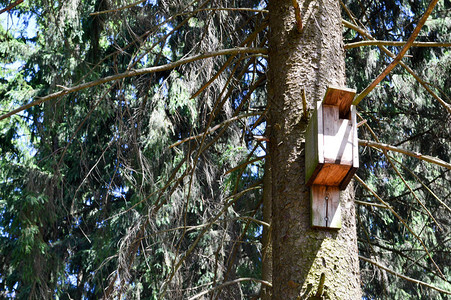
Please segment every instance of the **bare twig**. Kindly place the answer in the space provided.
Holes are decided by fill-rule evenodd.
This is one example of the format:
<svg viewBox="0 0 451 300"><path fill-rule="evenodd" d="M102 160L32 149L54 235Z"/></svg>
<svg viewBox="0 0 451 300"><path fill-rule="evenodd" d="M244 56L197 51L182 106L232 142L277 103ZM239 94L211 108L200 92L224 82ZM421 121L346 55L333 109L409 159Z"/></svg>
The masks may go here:
<svg viewBox="0 0 451 300"><path fill-rule="evenodd" d="M451 113L451 105L447 103L442 99L430 88L428 83L423 80L408 66L404 62L400 61L399 64L419 82L437 101L447 110L450 115ZM345 20L342 20L343 25L354 30L363 36L371 40L375 40L367 31ZM379 49L383 51L387 56L394 58L397 56L390 51L385 47L381 45L378 45Z"/></svg>
<svg viewBox="0 0 451 300"><path fill-rule="evenodd" d="M391 212L405 227L420 243L437 270L441 277L441 278L445 278L445 277L436 263L429 252L426 246L419 236L410 228L404 219L402 219L390 205L386 202L372 189L359 177L356 175L354 175L354 178L377 199L388 209L391 211Z"/></svg>
<svg viewBox="0 0 451 300"><path fill-rule="evenodd" d="M39 105L52 99L59 97L85 89L103 84L109 82L131 77L164 71L169 70L188 63L207 58L225 55L235 55L241 53L256 53L267 54L267 49L263 48L233 48L229 49L225 49L198 55L179 60L175 62L163 65L133 70L118 74L109 76L93 81L74 86L52 94L43 97L30 103L20 107L6 114L0 116L0 121L7 118L31 107Z"/></svg>
<svg viewBox="0 0 451 300"><path fill-rule="evenodd" d="M300 33L301 33L303 28L302 19L300 8L298 3L297 0L292 0L292 3L294 7L295 11L296 28L299 34Z"/></svg>
<svg viewBox="0 0 451 300"><path fill-rule="evenodd" d="M235 219L240 219L252 221L253 222L259 224L268 228L270 228L270 224L261 220L256 219L252 217L246 216L242 216L244 217L238 217Z"/></svg>
<svg viewBox="0 0 451 300"><path fill-rule="evenodd" d="M162 293L159 299L164 298L166 291L167 284L172 281L172 279L177 271L185 260L190 255L201 239L214 222L215 223L218 218L225 213L230 206L234 203L243 195L252 190L261 189L260 182L259 183L229 197L224 200L224 205L220 212L213 217L208 221L208 224L197 237L195 241L191 244L189 248L173 267L171 273L165 283L161 289Z"/></svg>
<svg viewBox="0 0 451 300"><path fill-rule="evenodd" d="M264 159L266 157L264 156L260 157L258 157L251 160L247 160L241 164L227 171L224 175L227 175L238 169L240 169L248 165L253 163Z"/></svg>
<svg viewBox="0 0 451 300"><path fill-rule="evenodd" d="M367 46L403 46L407 43L406 42L400 41L385 41L373 40L370 40L366 41L362 41L351 43L345 44L344 48L346 49L350 49L358 47ZM410 46L413 47L451 47L451 43L447 42L415 42Z"/></svg>
<svg viewBox="0 0 451 300"><path fill-rule="evenodd" d="M422 160L426 161L430 163L438 165L444 167L448 169L451 169L451 164L440 159L430 156L421 154L421 153L411 151L390 145L382 143L378 143L373 141L363 140L359 139L359 145L388 150L404 154Z"/></svg>
<svg viewBox="0 0 451 300"><path fill-rule="evenodd" d="M363 201L355 200L353 201L357 204L363 205L376 207L381 208L386 208L386 206L381 204L374 203Z"/></svg>
<svg viewBox="0 0 451 300"><path fill-rule="evenodd" d="M1 10L0 9L0 14L1 14L12 9L23 2L23 0L18 0L13 3L9 5L5 8Z"/></svg>
<svg viewBox="0 0 451 300"><path fill-rule="evenodd" d="M270 287L272 287L272 285L271 283L260 279L250 278L239 278L234 280L226 282L222 284L205 291L202 292L188 299L190 300L194 300L199 298L205 295L218 289L220 289L226 286L230 285L244 281L252 281L260 283Z"/></svg>
<svg viewBox="0 0 451 300"><path fill-rule="evenodd" d="M420 31L429 16L434 8L438 1L439 0L432 0L427 9L418 23L413 32L404 46L395 58L377 78L363 91L358 95L356 97L353 102L353 105L358 105L362 99L372 91L393 69L401 60L413 43Z"/></svg>
<svg viewBox="0 0 451 300"><path fill-rule="evenodd" d="M427 283L406 276L396 272L374 261L360 255L359 254L359 259L374 265L375 266L386 271L391 274L406 280L417 284L422 285L440 292L446 294L451 294L451 291L449 291L439 288Z"/></svg>
<svg viewBox="0 0 451 300"><path fill-rule="evenodd" d="M261 13L266 13L269 11L261 9L245 8L222 8L218 7L216 8L208 8L198 9L187 13L195 13L203 11L243 11ZM98 15L112 12L116 12L130 8L140 4L147 0L140 0L128 5L113 9L101 11L91 13L90 16Z"/></svg>

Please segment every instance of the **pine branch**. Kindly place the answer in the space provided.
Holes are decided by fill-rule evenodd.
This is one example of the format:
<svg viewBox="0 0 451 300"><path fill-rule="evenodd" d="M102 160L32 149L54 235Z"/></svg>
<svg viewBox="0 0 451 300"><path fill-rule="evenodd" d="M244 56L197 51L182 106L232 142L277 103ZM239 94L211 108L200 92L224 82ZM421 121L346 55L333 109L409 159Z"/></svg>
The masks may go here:
<svg viewBox="0 0 451 300"><path fill-rule="evenodd" d="M358 105L362 99L370 93L394 68L399 63L410 47L411 47L419 33L424 24L433 10L438 1L439 0L432 0L427 9L418 23L415 28L413 32L404 46L395 58L377 78L373 80L373 82L363 91L358 95L357 95L352 104L354 105Z"/></svg>
<svg viewBox="0 0 451 300"><path fill-rule="evenodd" d="M399 64L419 82L451 115L451 105L447 103L442 99L430 88L428 83L423 80L408 66L404 62L400 61ZM343 25L354 30L363 36L371 40L375 40L367 31L353 24L352 24L345 20L342 20ZM383 51L387 56L394 58L396 54L394 54L385 47L379 44L379 49Z"/></svg>
<svg viewBox="0 0 451 300"><path fill-rule="evenodd" d="M418 197L415 192L407 182L391 159L387 152L387 149L381 149L384 155L397 175L402 181L404 184L409 190L412 195L415 199L426 212L438 227L439 229L443 230L443 227L439 224L435 218L429 210ZM366 122L365 125L367 127L371 134L378 144L380 144L380 142L374 131L372 129ZM360 113L359 116L361 118Z"/></svg>
<svg viewBox="0 0 451 300"><path fill-rule="evenodd" d="M223 8L217 7L215 8L207 8L199 9L185 13L186 14L190 13L188 14L195 13L205 11L240 11L251 12L262 13L266 13L269 11L267 10L260 9L246 8ZM124 6L118 8L101 11L91 13L90 16L93 16L107 13L116 12L130 8L140 4L146 1L147 0L140 0L131 4Z"/></svg>
<svg viewBox="0 0 451 300"><path fill-rule="evenodd" d="M220 216L224 214L232 204L233 204L245 194L250 191L261 188L261 182L257 182L256 184L225 199L224 200L224 205L220 212L214 216L209 219L208 224L197 237L196 239L190 246L181 258L177 262L173 267L171 273L168 277L169 277L163 285L161 289L163 293L160 295L160 299L163 298L166 292L167 286L172 280L178 270L182 264L193 251L201 239L207 231L211 226L213 224L218 220Z"/></svg>
<svg viewBox="0 0 451 300"><path fill-rule="evenodd" d="M359 254L359 259L374 265L375 266L381 269L386 271L391 274L411 282L428 287L435 290L445 294L451 294L451 291L449 291L439 288L427 283L409 277L396 272L374 261L360 255Z"/></svg>
<svg viewBox="0 0 451 300"><path fill-rule="evenodd" d="M401 216L386 202L372 189L359 177L356 175L354 175L354 178L377 199L388 209L391 211L391 212L405 227L415 238L420 243L440 275L441 277L442 278L446 278L445 277L436 263L429 252L426 246L419 236L415 233Z"/></svg>
<svg viewBox="0 0 451 300"><path fill-rule="evenodd" d="M180 145L188 141L202 137L204 135L208 135L227 124L233 122L242 118L247 118L245 117L260 115L264 113L265 112L255 112L251 113L248 113L236 116L228 119L221 123L216 125L201 133L197 135L191 136L177 142L169 146L169 148L172 148Z"/></svg>
<svg viewBox="0 0 451 300"><path fill-rule="evenodd" d="M447 103L442 99L430 88L428 83L423 80L408 66L404 62L400 61L399 64L419 82L451 115L451 105ZM343 25L348 28L353 29L364 37L370 40L375 40L366 30L355 25L345 20L342 20ZM396 58L395 54L394 54L385 47L381 45L378 45L379 49L383 51L387 55L392 58Z"/></svg>
<svg viewBox="0 0 451 300"><path fill-rule="evenodd" d="M214 287L208 290L202 292L188 299L190 300L194 300L199 298L205 295L218 289L222 289L223 287L237 283L244 281L253 281L267 286L272 287L272 285L271 283L260 279L250 278L237 278L239 279L232 280L224 283L220 285Z"/></svg>
<svg viewBox="0 0 451 300"><path fill-rule="evenodd" d="M411 151L390 145L382 143L378 143L373 141L363 140L359 139L359 145L362 146L367 146L380 149L383 149L400 153L422 160L426 161L430 163L438 165L444 167L448 169L451 169L451 164L440 159L430 156L421 154L421 153Z"/></svg>
<svg viewBox="0 0 451 300"><path fill-rule="evenodd" d="M63 90L56 92L40 98L32 102L0 116L0 121L27 109L39 105L52 99L64 96L85 89L121 79L143 75L153 73L170 70L182 65L196 61L208 58L225 55L233 55L245 53L250 53L267 54L268 50L265 48L235 48L225 49L193 56L178 60L178 61L163 65L133 70L118 74L109 76L93 81L81 84L76 86L64 88Z"/></svg>
<svg viewBox="0 0 451 300"><path fill-rule="evenodd" d="M346 49L350 49L358 47L367 46L405 46L406 42L400 41L386 41L374 40L371 40L367 41L362 41L351 43L345 44L344 48ZM413 47L451 47L451 43L447 42L415 42L410 46Z"/></svg>
<svg viewBox="0 0 451 300"><path fill-rule="evenodd" d="M12 9L23 2L23 0L18 0L13 3L9 5L5 8L1 10L0 9L0 14L1 14Z"/></svg>
<svg viewBox="0 0 451 300"><path fill-rule="evenodd" d="M451 208L442 200L424 183L423 182L417 175L406 166L398 160L390 156L391 160L392 159L399 164L406 170L414 177L415 177L417 181L421 184L421 186L417 188L418 190L422 186L441 204L450 212L451 212Z"/></svg>

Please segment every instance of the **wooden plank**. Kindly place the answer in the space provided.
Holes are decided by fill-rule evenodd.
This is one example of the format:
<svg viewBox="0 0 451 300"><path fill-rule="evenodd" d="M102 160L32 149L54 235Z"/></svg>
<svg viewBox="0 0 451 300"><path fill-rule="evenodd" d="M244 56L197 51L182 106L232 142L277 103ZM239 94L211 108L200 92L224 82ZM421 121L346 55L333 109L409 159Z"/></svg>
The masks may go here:
<svg viewBox="0 0 451 300"><path fill-rule="evenodd" d="M323 152L324 150L323 141L322 106L321 102L317 102L317 106L309 122L306 132L305 155L305 181L308 186L312 184L317 175L320 171L324 162L324 156Z"/></svg>
<svg viewBox="0 0 451 300"><path fill-rule="evenodd" d="M310 187L311 210L311 225L314 227L322 227L326 226L326 221L325 223L324 216L326 215L326 211L327 207L323 197L321 196L325 194L325 186L314 185Z"/></svg>
<svg viewBox="0 0 451 300"><path fill-rule="evenodd" d="M340 188L340 190L345 190L355 174L358 169L359 168L351 167L346 175L343 179L339 186Z"/></svg>
<svg viewBox="0 0 451 300"><path fill-rule="evenodd" d="M352 89L334 86L329 86L326 92L325 96L323 100L323 104L330 105L334 105L339 107L339 115L341 119L347 119L349 115L351 105L356 93L356 90Z"/></svg>
<svg viewBox="0 0 451 300"><path fill-rule="evenodd" d="M351 121L346 119L339 119L338 106L323 105L324 123L324 163L330 163L352 165L353 155L353 133L351 123Z"/></svg>
<svg viewBox="0 0 451 300"><path fill-rule="evenodd" d="M352 158L353 164L353 168L359 168L359 156L358 141L358 137L356 117L356 106L352 105L351 108L351 123L353 127L353 140L352 144L353 148L353 160Z"/></svg>
<svg viewBox="0 0 451 300"><path fill-rule="evenodd" d="M331 164L325 163L322 167L313 181L312 184L317 185L340 186L343 180L351 168L351 166L347 165Z"/></svg>
<svg viewBox="0 0 451 300"><path fill-rule="evenodd" d="M323 136L324 132L323 115L323 106L321 102L317 102L317 122L318 130L317 128L318 137L317 141L318 161L321 164L325 163L324 162L324 143Z"/></svg>
<svg viewBox="0 0 451 300"><path fill-rule="evenodd" d="M327 225L329 228L336 229L340 229L342 224L341 219L340 193L340 191L338 187L327 187L326 189L326 193L329 193L328 209L327 216Z"/></svg>
<svg viewBox="0 0 451 300"><path fill-rule="evenodd" d="M314 185L310 188L311 196L311 225L315 227L337 229L341 228L341 210L339 201L340 199L340 193L338 187Z"/></svg>
<svg viewBox="0 0 451 300"><path fill-rule="evenodd" d="M356 120L356 108L353 104L351 107L351 123L353 124L352 131L352 166L348 173L340 184L340 189L342 190L346 189L347 186L352 179L354 175L359 167L359 157L358 142L358 138Z"/></svg>
<svg viewBox="0 0 451 300"><path fill-rule="evenodd" d="M318 150L317 143L318 136L317 135L317 125L315 121L317 118L317 111L315 110L308 124L305 135L305 181L307 185L311 177L312 181L318 171L316 170L318 163L318 158L317 154Z"/></svg>

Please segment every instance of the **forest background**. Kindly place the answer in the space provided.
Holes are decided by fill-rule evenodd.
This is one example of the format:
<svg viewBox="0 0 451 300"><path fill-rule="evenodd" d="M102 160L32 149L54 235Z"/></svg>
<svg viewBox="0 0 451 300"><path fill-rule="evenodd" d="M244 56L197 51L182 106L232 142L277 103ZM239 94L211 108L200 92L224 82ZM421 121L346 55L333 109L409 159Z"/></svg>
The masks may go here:
<svg viewBox="0 0 451 300"><path fill-rule="evenodd" d="M0 30L0 298L26 299L97 299L123 296L128 299L251 299L267 297L265 290L271 287L268 272L271 218L265 213L264 198L269 179L264 175L268 144L267 127L268 14L266 1L241 0L195 1L172 0L127 2L119 0L18 1L0 1L2 22ZM347 84L358 91L360 166L354 183L361 286L364 299L447 299L451 293L451 51L451 1L439 0L403 60L366 95L361 93L383 72L411 36L430 3L426 1L388 0L341 0ZM307 119L312 109L304 109Z"/></svg>

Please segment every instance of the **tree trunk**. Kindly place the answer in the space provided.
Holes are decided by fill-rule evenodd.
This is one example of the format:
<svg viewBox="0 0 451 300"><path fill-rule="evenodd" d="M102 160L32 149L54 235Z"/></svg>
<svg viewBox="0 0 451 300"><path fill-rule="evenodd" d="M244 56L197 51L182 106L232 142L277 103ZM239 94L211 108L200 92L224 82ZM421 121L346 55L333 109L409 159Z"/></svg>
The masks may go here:
<svg viewBox="0 0 451 300"><path fill-rule="evenodd" d="M301 92L303 88L311 111L316 101L321 101L328 85L345 86L345 75L341 20L339 2L334 0L310 1L299 2L303 26L300 34L297 29L292 1L286 0L269 0L270 33L269 38L269 78L268 93L270 137L269 153L271 157L272 191L273 282L273 299L361 299L360 280L352 186L341 192L342 226L341 230L319 229L312 229L310 225L310 210L309 189L304 182L304 135L308 120L304 119ZM320 281L325 282L321 289Z"/></svg>

